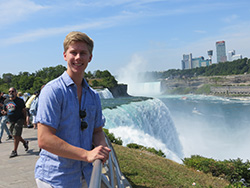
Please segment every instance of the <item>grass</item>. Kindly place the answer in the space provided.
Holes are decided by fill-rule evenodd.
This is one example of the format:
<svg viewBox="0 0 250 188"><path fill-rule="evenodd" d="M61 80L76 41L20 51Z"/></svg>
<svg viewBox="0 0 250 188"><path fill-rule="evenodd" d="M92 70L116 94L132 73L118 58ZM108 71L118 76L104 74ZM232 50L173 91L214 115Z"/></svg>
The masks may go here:
<svg viewBox="0 0 250 188"><path fill-rule="evenodd" d="M132 186L134 188L182 188L194 187L201 188L223 188L227 187L230 183L225 180L214 177L210 174L205 174L192 169L188 168L183 165L159 156L153 154L148 152L129 148L114 144L113 146L117 155L121 170ZM192 184L195 183L195 185Z"/></svg>

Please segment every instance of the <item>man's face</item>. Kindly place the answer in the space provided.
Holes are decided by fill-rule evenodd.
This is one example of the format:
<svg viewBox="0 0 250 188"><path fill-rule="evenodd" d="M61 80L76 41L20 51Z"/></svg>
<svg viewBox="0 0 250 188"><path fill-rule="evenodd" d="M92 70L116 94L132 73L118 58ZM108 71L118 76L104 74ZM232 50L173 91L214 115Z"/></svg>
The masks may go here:
<svg viewBox="0 0 250 188"><path fill-rule="evenodd" d="M15 98L16 96L16 91L12 88L10 88L9 91L9 98Z"/></svg>
<svg viewBox="0 0 250 188"><path fill-rule="evenodd" d="M68 65L67 70L68 74L71 76L75 74L80 74L81 76L84 72L89 62L91 61L92 57L92 56L88 50L87 45L86 43L82 42L74 42L70 44L68 50L63 54L64 56L65 62L66 60Z"/></svg>

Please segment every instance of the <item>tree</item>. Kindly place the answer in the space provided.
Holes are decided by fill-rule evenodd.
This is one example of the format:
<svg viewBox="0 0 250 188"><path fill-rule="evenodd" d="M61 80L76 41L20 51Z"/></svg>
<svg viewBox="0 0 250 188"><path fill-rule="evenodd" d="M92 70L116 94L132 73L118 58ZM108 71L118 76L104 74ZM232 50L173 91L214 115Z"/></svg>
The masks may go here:
<svg viewBox="0 0 250 188"><path fill-rule="evenodd" d="M92 86L95 87L99 86L99 82L97 80L93 80L92 82Z"/></svg>
<svg viewBox="0 0 250 188"><path fill-rule="evenodd" d="M9 83L7 84L11 83L11 82L13 75L11 73L5 73L7 74L3 74L3 82L5 83Z"/></svg>
<svg viewBox="0 0 250 188"><path fill-rule="evenodd" d="M43 80L39 77L36 77L33 83L33 85L30 92L33 93L36 91L40 90L41 86L45 84Z"/></svg>

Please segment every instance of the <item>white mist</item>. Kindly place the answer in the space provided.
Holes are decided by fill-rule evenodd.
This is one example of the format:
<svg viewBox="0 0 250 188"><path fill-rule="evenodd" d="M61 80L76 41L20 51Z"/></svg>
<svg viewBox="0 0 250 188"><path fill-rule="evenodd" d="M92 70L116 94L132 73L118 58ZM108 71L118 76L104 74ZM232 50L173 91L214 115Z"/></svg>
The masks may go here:
<svg viewBox="0 0 250 188"><path fill-rule="evenodd" d="M129 94L133 96L156 96L161 94L161 82L147 82L138 78L138 74L144 72L145 72L147 65L147 61L142 57L138 55L134 55L132 58L131 62L129 62L127 66L123 68L119 71L119 75L117 79L120 81L118 82L124 83L128 85L128 94Z"/></svg>

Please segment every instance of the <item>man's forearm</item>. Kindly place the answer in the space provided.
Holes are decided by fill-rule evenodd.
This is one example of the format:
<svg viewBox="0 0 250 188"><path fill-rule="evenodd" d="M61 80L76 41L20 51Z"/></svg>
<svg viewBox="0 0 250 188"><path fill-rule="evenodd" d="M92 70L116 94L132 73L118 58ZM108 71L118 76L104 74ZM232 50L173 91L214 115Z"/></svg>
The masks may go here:
<svg viewBox="0 0 250 188"><path fill-rule="evenodd" d="M105 139L105 137L104 133L102 129L102 127L95 129L94 133L93 134L93 143L95 147L100 146L98 145L107 146Z"/></svg>

